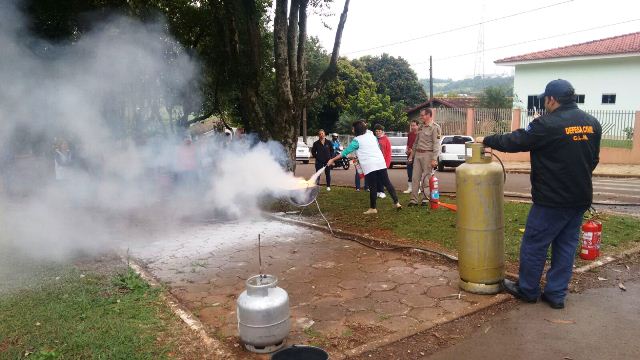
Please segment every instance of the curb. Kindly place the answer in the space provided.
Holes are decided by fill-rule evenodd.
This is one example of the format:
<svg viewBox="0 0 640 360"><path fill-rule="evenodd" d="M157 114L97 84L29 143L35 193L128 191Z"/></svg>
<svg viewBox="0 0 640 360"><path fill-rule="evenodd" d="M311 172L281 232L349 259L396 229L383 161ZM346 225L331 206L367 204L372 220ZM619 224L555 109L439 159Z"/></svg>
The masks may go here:
<svg viewBox="0 0 640 360"><path fill-rule="evenodd" d="M208 349L214 352L218 359L234 359L233 355L223 350L225 346L216 339L209 336L206 331L203 324L189 311L183 307L177 299L170 293L165 291L160 294L164 301L170 308L173 313L177 316L193 331L198 335ZM160 282L140 264L134 259L130 257L126 258L120 255L122 261L126 264L153 287L161 287Z"/></svg>
<svg viewBox="0 0 640 360"><path fill-rule="evenodd" d="M456 320L473 314L480 311L487 309L498 304L506 302L513 298L509 294L500 294L494 295L494 298L485 307L467 309L457 314L449 314L439 319L432 323L427 324L395 333L363 345L359 346L344 353L343 357L334 357L337 359L344 359L344 356L349 357L361 355L363 353L374 349L388 345L403 339L426 331L430 329Z"/></svg>
<svg viewBox="0 0 640 360"><path fill-rule="evenodd" d="M625 174L603 173L595 173L594 172L593 177L618 178L633 178L637 179L640 178L640 175L630 174ZM509 174L530 174L532 170L518 169L508 169L505 171Z"/></svg>
<svg viewBox="0 0 640 360"><path fill-rule="evenodd" d="M578 268L573 271L575 273L584 273L590 270L606 265L623 257L629 255L640 253L640 246L632 248L615 255L607 256L604 259L595 261L591 263Z"/></svg>

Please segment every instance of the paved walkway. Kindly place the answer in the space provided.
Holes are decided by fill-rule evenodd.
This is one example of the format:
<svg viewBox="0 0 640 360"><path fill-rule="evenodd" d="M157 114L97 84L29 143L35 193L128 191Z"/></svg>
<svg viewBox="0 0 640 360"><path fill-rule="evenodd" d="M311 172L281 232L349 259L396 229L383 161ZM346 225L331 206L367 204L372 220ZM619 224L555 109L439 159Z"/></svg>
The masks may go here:
<svg viewBox="0 0 640 360"><path fill-rule="evenodd" d="M370 344L379 344L400 334L410 335L438 323L487 306L504 299L507 295L485 296L463 293L457 288L458 274L454 264L438 263L431 258L394 251L377 251L354 242L334 238L324 233L276 221L254 221L200 225L174 233L168 233L153 243L131 248L131 254L144 262L155 276L169 285L170 291L188 307L204 324L211 335L227 338L225 344L239 352L235 301L244 288L244 280L259 272L258 263L257 238L261 233L264 272L275 275L280 279L279 285L289 293L292 319L292 328L288 344L318 344L328 350L334 358L340 358L351 350ZM244 352L242 358L264 359Z"/></svg>
<svg viewBox="0 0 640 360"><path fill-rule="evenodd" d="M459 344L435 354L429 358L434 360L455 359L491 360L496 359L606 359L611 360L636 359L640 358L640 344L637 340L640 329L640 281L637 276L640 272L637 265L628 270L623 265L615 265L596 274L609 283L607 287L591 289L579 294L570 294L567 299L565 310L554 310L542 303L534 304L521 304L515 309L505 314L500 314L500 318L483 325L474 336ZM616 278L629 272L635 273L635 280L624 283L627 291L620 291Z"/></svg>

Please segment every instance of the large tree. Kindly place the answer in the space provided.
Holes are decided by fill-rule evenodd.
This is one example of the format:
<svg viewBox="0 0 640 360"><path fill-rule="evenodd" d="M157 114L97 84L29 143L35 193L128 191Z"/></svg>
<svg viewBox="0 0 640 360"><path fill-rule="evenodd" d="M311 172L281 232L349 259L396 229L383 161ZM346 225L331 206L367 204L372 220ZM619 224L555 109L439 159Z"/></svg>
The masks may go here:
<svg viewBox="0 0 640 360"><path fill-rule="evenodd" d="M330 83L327 93L327 109L334 109L337 116L335 128L341 132L350 132L351 128L349 121L357 119L367 119L371 126L378 123L384 126L388 130L400 130L406 127L406 116L403 103L392 103L389 94L380 94L377 90L380 85L375 82L369 72L354 66L347 59L341 59L338 63L338 74L336 79Z"/></svg>
<svg viewBox="0 0 640 360"><path fill-rule="evenodd" d="M155 20L158 13L164 16L171 34L175 36L184 49L198 58L202 64L200 83L174 94L171 115L177 109L175 122L181 127L187 127L192 123L217 113L221 117L234 117L247 129L259 134L260 138L280 141L288 151L291 160L295 159L295 148L303 109L322 93L327 83L335 77L342 34L346 21L350 1L346 0L336 30L335 40L329 61L316 80L310 83L306 67L307 15L315 9L326 8L333 0L187 0L71 0L62 4L54 0L26 0L25 8L32 21L32 30L38 35L58 41L74 41L87 32L96 21L108 18L113 12L146 20ZM269 29L270 19L269 8L273 8L273 29Z"/></svg>
<svg viewBox="0 0 640 360"><path fill-rule="evenodd" d="M385 53L380 56L365 56L353 61L354 66L364 69L372 75L373 79L378 85L378 93L388 95L393 103L403 102L405 106L411 107L423 102L426 100L426 94L420 83L416 74L405 59L401 57L396 58Z"/></svg>
<svg viewBox="0 0 640 360"><path fill-rule="evenodd" d="M271 137L280 140L288 151L292 166L295 166L295 151L298 134L298 126L305 106L312 100L320 95L326 84L337 75L337 64L342 34L346 20L350 1L346 0L344 6L337 29L332 53L329 64L315 84L308 90L305 85L305 50L307 35L307 14L309 6L319 5L323 1L292 0L289 9L289 14L287 18L287 8L289 4L288 0L276 0L274 24L274 45L276 92L276 101L275 118L271 128Z"/></svg>

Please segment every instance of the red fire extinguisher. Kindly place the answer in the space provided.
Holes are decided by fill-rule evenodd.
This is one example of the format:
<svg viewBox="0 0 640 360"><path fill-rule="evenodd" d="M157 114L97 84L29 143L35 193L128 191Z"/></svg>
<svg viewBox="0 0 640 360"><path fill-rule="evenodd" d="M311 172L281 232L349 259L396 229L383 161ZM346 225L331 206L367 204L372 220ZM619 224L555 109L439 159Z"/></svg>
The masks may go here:
<svg viewBox="0 0 640 360"><path fill-rule="evenodd" d="M600 254L600 249L602 229L602 223L596 219L597 215L594 209L591 213L592 217L585 222L582 226L581 246L579 255L581 259L588 260L595 260Z"/></svg>
<svg viewBox="0 0 640 360"><path fill-rule="evenodd" d="M433 171L429 179L430 199L430 209L438 209L439 207L439 190L438 179L435 175L435 171L434 173Z"/></svg>
<svg viewBox="0 0 640 360"><path fill-rule="evenodd" d="M357 158L354 158L353 161L354 167L355 165L356 173L357 173L359 178L362 179L364 179L365 175L361 166Z"/></svg>

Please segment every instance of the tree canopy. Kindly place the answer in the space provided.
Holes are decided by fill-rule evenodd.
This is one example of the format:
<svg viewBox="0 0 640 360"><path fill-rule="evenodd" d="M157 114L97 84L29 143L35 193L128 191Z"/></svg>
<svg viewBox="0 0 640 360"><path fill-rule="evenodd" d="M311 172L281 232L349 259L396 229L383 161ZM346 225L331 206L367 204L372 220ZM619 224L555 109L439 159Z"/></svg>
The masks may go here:
<svg viewBox="0 0 640 360"><path fill-rule="evenodd" d="M408 107L412 107L426 101L427 96L419 82L416 74L411 68L408 62L400 56L396 58L385 53L380 56L365 56L353 61L355 67L362 68L371 74L375 82L379 85L377 91L380 94L384 94L390 97L391 102L402 102Z"/></svg>
<svg viewBox="0 0 640 360"><path fill-rule="evenodd" d="M480 96L480 107L489 108L512 108L512 98L508 95L511 91L502 87L487 87Z"/></svg>

